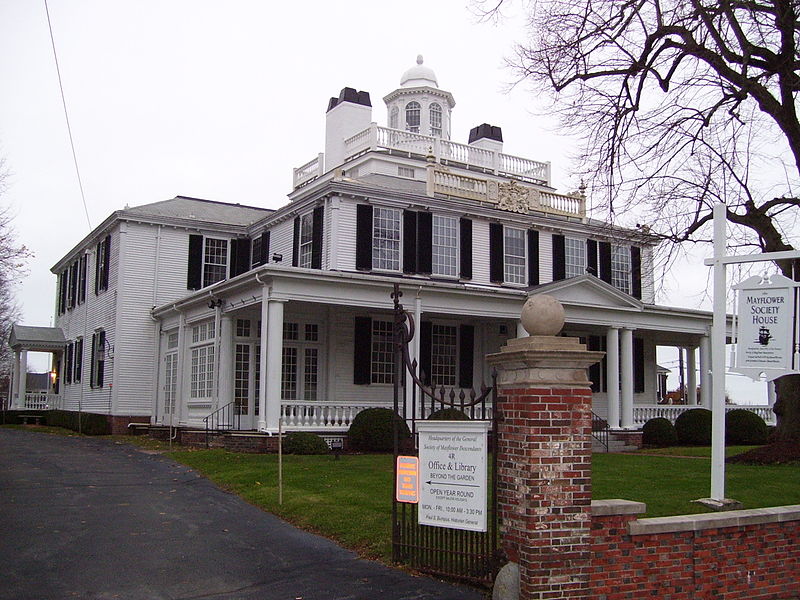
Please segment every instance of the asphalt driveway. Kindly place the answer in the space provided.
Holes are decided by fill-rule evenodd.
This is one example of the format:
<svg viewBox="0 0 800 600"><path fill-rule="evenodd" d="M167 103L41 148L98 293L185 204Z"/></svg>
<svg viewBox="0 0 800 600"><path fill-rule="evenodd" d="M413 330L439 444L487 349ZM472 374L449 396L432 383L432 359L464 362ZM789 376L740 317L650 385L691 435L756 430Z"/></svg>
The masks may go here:
<svg viewBox="0 0 800 600"><path fill-rule="evenodd" d="M363 559L323 538L299 530L225 492L186 467L160 456L107 440L49 435L0 427L0 600L84 599L325 600L481 599L481 593L420 576L416 577Z"/></svg>

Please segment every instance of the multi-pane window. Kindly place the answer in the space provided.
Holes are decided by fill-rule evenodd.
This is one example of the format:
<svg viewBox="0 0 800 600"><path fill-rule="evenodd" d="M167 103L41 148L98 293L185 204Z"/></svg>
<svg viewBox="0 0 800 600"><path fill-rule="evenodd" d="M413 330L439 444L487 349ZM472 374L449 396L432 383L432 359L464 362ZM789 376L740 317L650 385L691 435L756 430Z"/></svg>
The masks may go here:
<svg viewBox="0 0 800 600"><path fill-rule="evenodd" d="M203 281L203 287L211 285L225 279L227 274L227 259L228 241L224 239L208 238L204 238L204 258Z"/></svg>
<svg viewBox="0 0 800 600"><path fill-rule="evenodd" d="M420 123L420 115L421 107L419 103L415 101L407 103L405 110L406 122L405 130L415 133L419 133Z"/></svg>
<svg viewBox="0 0 800 600"><path fill-rule="evenodd" d="M375 207L373 218L373 235L372 258L373 269L392 270L396 271L400 269L401 237L401 214L399 209Z"/></svg>
<svg viewBox="0 0 800 600"><path fill-rule="evenodd" d="M457 327L453 325L445 325L433 323L431 329L431 383L435 385L454 386L456 382L457 364Z"/></svg>
<svg viewBox="0 0 800 600"><path fill-rule="evenodd" d="M611 253L611 282L613 286L622 291L629 294L631 293L631 258L629 246L612 246Z"/></svg>
<svg viewBox="0 0 800 600"><path fill-rule="evenodd" d="M284 322L283 335L284 344L282 355L281 386L281 397L285 400L293 400L314 401L318 399L321 370L321 334L319 324L313 323Z"/></svg>
<svg viewBox="0 0 800 600"><path fill-rule="evenodd" d="M376 384L386 383L391 384L394 380L394 359L393 336L393 323L389 321L372 320L371 349L371 383Z"/></svg>
<svg viewBox="0 0 800 600"><path fill-rule="evenodd" d="M78 338L75 343L74 350L74 364L73 381L77 383L81 382L82 374L83 350L83 338Z"/></svg>
<svg viewBox="0 0 800 600"><path fill-rule="evenodd" d="M255 268L257 266L261 264L261 259L262 237L259 235L252 239L251 246L251 268Z"/></svg>
<svg viewBox="0 0 800 600"><path fill-rule="evenodd" d="M401 177L409 178L413 179L415 176L415 171L413 168L401 166L398 166L398 175Z"/></svg>
<svg viewBox="0 0 800 600"><path fill-rule="evenodd" d="M250 344L236 344L235 349L234 376L234 398L236 413L240 415L245 415L249 414L250 368Z"/></svg>
<svg viewBox="0 0 800 600"><path fill-rule="evenodd" d="M191 349L190 398L207 398L213 396L213 381L215 350L213 343L215 333L214 322L211 321L192 327L192 344L199 344Z"/></svg>
<svg viewBox="0 0 800 600"><path fill-rule="evenodd" d="M165 355L165 362L164 405L164 410L165 414L174 414L175 410L175 406L177 383L177 352L172 352Z"/></svg>
<svg viewBox="0 0 800 600"><path fill-rule="evenodd" d="M260 404L259 400L260 396L260 366L261 348L259 344L254 345L254 363L254 415L258 416Z"/></svg>
<svg viewBox="0 0 800 600"><path fill-rule="evenodd" d="M565 277L568 278L583 275L586 271L586 241L572 238L565 238Z"/></svg>
<svg viewBox="0 0 800 600"><path fill-rule="evenodd" d="M442 133L442 110L441 105L437 103L431 104L429 109L430 127L430 136L441 137Z"/></svg>
<svg viewBox="0 0 800 600"><path fill-rule="evenodd" d="M104 330L100 329L95 332L92 337L92 345L91 347L92 355L90 379L90 386L93 388L99 388L103 387L104 379L104 374L106 347L106 334Z"/></svg>
<svg viewBox="0 0 800 600"><path fill-rule="evenodd" d="M107 236L97 244L96 251L96 273L95 292L97 293L108 289L109 266L108 262L109 258L110 240L110 236Z"/></svg>
<svg viewBox="0 0 800 600"><path fill-rule="evenodd" d="M399 113L399 109L397 106L393 106L390 112L389 125L390 129L398 129Z"/></svg>
<svg viewBox="0 0 800 600"><path fill-rule="evenodd" d="M313 212L300 216L299 239L299 248L298 267L311 268L312 260L313 230Z"/></svg>
<svg viewBox="0 0 800 600"><path fill-rule="evenodd" d="M504 281L509 283L522 284L526 283L526 234L525 230L508 227L504 227Z"/></svg>
<svg viewBox="0 0 800 600"><path fill-rule="evenodd" d="M455 217L432 215L432 261L433 275L457 276L458 249L458 223Z"/></svg>
<svg viewBox="0 0 800 600"><path fill-rule="evenodd" d="M249 319L237 319L236 324L236 337L250 337L251 333L251 323Z"/></svg>

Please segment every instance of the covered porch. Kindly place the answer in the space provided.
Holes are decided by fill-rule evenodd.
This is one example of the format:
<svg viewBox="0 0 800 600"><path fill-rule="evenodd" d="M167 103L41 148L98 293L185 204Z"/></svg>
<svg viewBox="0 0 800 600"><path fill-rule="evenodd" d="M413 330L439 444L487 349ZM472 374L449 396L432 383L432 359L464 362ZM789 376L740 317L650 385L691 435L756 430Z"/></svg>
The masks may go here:
<svg viewBox="0 0 800 600"><path fill-rule="evenodd" d="M57 376L67 343L61 328L24 326L14 323L12 327L8 343L14 353L8 402L9 410L44 410L61 408L61 396L59 392L59 381ZM52 356L48 390L27 390L28 355L31 352L50 353Z"/></svg>

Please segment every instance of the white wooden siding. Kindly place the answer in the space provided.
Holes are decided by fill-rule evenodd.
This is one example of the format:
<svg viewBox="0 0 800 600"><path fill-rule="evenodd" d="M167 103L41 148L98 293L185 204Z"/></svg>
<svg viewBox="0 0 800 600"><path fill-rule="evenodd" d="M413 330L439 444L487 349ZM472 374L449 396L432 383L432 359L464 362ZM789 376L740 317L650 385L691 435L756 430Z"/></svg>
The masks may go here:
<svg viewBox="0 0 800 600"><path fill-rule="evenodd" d="M276 253L282 254L282 261L279 263L284 266L291 266L293 259L293 219L289 219L278 224L270 228L270 251L268 259L271 261L271 256Z"/></svg>

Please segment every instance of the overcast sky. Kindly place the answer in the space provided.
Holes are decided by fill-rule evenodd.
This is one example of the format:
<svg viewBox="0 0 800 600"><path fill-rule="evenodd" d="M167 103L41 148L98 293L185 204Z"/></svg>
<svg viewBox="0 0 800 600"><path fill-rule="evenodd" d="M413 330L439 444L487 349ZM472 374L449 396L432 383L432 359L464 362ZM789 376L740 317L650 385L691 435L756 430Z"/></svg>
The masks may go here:
<svg viewBox="0 0 800 600"><path fill-rule="evenodd" d="M55 278L49 268L114 210L183 195L271 208L282 206L291 187L292 170L324 150L324 117L328 99L346 85L371 93L374 120L386 125L386 111L381 97L399 86L400 77L421 53L438 78L439 86L455 95L452 139L466 144L469 129L485 121L502 127L506 153L552 162L554 185L562 192L574 190L580 183L570 176L570 145L524 85L511 87L515 76L503 65L515 42L524 39L522 18L511 13L500 23L481 22L469 3L459 0L386 2L345 0L295 2L175 0L48 0L51 22L86 203L86 212L76 177L43 0L0 0L0 155L6 162L8 188L0 202L12 209L19 238L35 253L19 293L26 325L50 325L54 314ZM709 308L703 301L707 272L700 256L670 279L658 303Z"/></svg>

